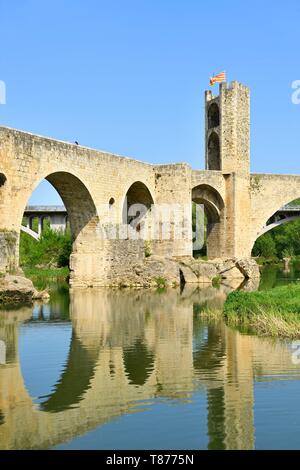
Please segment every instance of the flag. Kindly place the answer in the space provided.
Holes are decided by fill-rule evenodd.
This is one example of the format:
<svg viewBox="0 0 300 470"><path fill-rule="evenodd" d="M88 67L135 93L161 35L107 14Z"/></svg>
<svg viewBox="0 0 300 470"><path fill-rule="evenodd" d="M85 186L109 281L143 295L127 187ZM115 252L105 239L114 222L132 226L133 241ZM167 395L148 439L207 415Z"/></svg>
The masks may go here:
<svg viewBox="0 0 300 470"><path fill-rule="evenodd" d="M223 72L222 72L217 75L214 75L216 76L210 78L210 86L212 86L217 82L221 82L226 81L226 74L224 70Z"/></svg>

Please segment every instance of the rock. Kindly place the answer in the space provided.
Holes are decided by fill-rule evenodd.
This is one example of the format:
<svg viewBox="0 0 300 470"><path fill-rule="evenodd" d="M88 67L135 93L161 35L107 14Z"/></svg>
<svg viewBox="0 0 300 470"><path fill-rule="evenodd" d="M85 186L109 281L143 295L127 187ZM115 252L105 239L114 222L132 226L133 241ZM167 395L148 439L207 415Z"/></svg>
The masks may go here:
<svg viewBox="0 0 300 470"><path fill-rule="evenodd" d="M211 283L212 281L217 275L218 274L216 266L212 263L203 261L197 261L193 260L193 262L191 266L191 268L196 275L199 283Z"/></svg>
<svg viewBox="0 0 300 470"><path fill-rule="evenodd" d="M31 280L19 275L6 275L0 278L0 303L31 303L33 299L48 300L50 296L48 292L44 290L40 292L35 289Z"/></svg>
<svg viewBox="0 0 300 470"><path fill-rule="evenodd" d="M246 279L255 279L260 278L260 274L259 267L255 260L252 258L241 258L243 259L239 259L236 261L236 265L243 274Z"/></svg>
<svg viewBox="0 0 300 470"><path fill-rule="evenodd" d="M47 290L45 290L41 291L35 290L34 295L33 293L32 299L37 300L42 300L44 301L49 300L50 296L50 295Z"/></svg>
<svg viewBox="0 0 300 470"><path fill-rule="evenodd" d="M22 276L6 275L0 279L0 302L7 303L13 303L22 302L26 303L31 302L35 291L32 281Z"/></svg>
<svg viewBox="0 0 300 470"><path fill-rule="evenodd" d="M180 277L179 281L192 284L198 284L199 282L199 280L197 276L190 266L184 265L186 264L181 263L179 266L179 271Z"/></svg>
<svg viewBox="0 0 300 470"><path fill-rule="evenodd" d="M221 278L224 279L238 279L242 280L244 279L244 275L243 274L236 266L232 266L232 267L220 273Z"/></svg>
<svg viewBox="0 0 300 470"><path fill-rule="evenodd" d="M220 260L216 260L214 263L216 267L218 274L222 275L236 267L236 259L232 258L233 259Z"/></svg>

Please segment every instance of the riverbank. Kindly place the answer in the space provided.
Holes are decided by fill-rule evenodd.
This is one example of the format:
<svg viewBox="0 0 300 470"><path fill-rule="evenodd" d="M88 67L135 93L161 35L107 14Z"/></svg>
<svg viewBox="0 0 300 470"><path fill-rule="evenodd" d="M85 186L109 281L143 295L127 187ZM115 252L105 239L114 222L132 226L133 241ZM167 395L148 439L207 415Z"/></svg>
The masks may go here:
<svg viewBox="0 0 300 470"><path fill-rule="evenodd" d="M291 284L284 286L276 287L270 290L264 291L248 292L238 291L230 293L225 302L223 315L228 326L234 327L238 326L246 330L259 335L278 337L283 337L296 338L300 337L300 284Z"/></svg>
<svg viewBox="0 0 300 470"><path fill-rule="evenodd" d="M68 267L56 268L51 269L45 268L45 269L33 267L23 267L23 271L25 276L32 281L35 288L38 289L47 289L52 284L63 283L68 281L69 272L70 272Z"/></svg>

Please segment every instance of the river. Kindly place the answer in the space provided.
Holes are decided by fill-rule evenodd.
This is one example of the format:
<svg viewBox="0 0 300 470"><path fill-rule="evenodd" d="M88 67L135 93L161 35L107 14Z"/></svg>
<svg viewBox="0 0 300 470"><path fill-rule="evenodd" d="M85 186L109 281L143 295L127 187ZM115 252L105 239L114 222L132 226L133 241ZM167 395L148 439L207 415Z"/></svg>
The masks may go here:
<svg viewBox="0 0 300 470"><path fill-rule="evenodd" d="M50 303L0 311L0 449L274 449L300 449L300 367L290 341L251 336L229 328L221 321L206 321L204 314L207 307L221 308L230 290L229 286L195 288L186 286L182 291L174 289L153 292L145 290L69 290L64 284L53 285ZM300 278L300 266L294 265L289 273L275 266L264 268L260 288L268 288Z"/></svg>

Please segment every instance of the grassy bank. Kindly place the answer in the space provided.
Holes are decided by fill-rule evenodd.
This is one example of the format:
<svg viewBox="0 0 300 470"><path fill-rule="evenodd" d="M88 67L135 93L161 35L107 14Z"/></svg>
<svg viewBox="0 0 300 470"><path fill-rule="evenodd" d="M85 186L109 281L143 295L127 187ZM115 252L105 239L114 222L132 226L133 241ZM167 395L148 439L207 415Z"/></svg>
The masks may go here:
<svg viewBox="0 0 300 470"><path fill-rule="evenodd" d="M67 280L69 273L69 268L65 266L66 267L51 269L45 269L33 267L23 267L24 274L27 278L31 279L35 287L40 290L45 289L51 287L51 285L59 283L63 283Z"/></svg>
<svg viewBox="0 0 300 470"><path fill-rule="evenodd" d="M277 287L268 291L247 292L239 291L229 294L224 306L224 314L226 321L229 326L239 326L260 335L266 335L278 337L300 337L300 284L289 284L291 285Z"/></svg>
<svg viewBox="0 0 300 470"><path fill-rule="evenodd" d="M72 246L71 234L69 230L64 233L53 231L48 227L42 234L39 242L25 233L21 233L20 242L20 263L26 277L30 278L33 282L35 287L40 290L48 288L56 284L65 282L68 278L69 272L68 264Z"/></svg>

